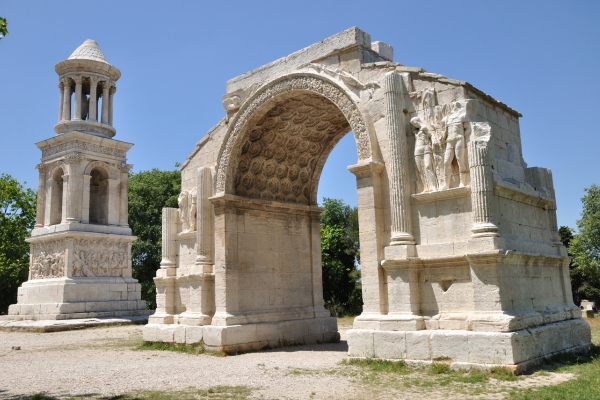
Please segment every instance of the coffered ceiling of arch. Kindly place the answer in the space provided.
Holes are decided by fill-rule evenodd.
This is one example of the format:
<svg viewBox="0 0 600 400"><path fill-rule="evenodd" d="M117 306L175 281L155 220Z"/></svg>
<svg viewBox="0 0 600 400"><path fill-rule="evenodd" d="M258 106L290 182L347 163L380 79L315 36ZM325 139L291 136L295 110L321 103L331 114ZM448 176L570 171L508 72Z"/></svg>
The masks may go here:
<svg viewBox="0 0 600 400"><path fill-rule="evenodd" d="M243 142L236 172L235 191L237 195L248 197L289 202L308 205L316 201L316 188L321 170L330 151L340 138L352 128L342 113L332 102L321 96L306 93L297 96L284 103L275 106L261 118L255 126L249 130Z"/></svg>

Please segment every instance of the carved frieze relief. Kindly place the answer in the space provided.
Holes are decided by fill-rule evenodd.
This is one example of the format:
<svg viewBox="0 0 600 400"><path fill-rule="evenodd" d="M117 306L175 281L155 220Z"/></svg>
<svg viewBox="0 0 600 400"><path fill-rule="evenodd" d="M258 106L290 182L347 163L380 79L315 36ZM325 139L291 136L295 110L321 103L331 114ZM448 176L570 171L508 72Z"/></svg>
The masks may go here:
<svg viewBox="0 0 600 400"><path fill-rule="evenodd" d="M61 152L73 149L85 150L101 154L113 156L118 157L125 157L125 152L121 150L111 148L95 144L88 143L80 141L71 141L69 142L50 147L42 151L42 158L48 157Z"/></svg>
<svg viewBox="0 0 600 400"><path fill-rule="evenodd" d="M30 279L40 279L59 278L65 276L65 251L64 241L60 240L33 244L32 243L30 260L31 258L30 271Z"/></svg>
<svg viewBox="0 0 600 400"><path fill-rule="evenodd" d="M80 239L74 240L73 255L73 277L121 277L128 266L129 256L127 244L122 242L115 242L104 240L98 240Z"/></svg>

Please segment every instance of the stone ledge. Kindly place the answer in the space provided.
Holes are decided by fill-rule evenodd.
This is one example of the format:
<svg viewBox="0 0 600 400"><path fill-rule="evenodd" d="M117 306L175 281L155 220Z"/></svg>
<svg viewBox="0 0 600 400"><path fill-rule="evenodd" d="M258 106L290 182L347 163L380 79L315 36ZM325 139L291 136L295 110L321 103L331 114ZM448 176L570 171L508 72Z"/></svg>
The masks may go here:
<svg viewBox="0 0 600 400"><path fill-rule="evenodd" d="M554 355L565 352L575 352L588 349L591 344L591 334L589 325L581 318L549 324L513 332L478 332L462 330L383 331L374 329L352 329L347 332L349 346L348 355L352 358L404 359L411 363L429 363L443 359L455 368L487 368L498 365L508 367L516 373L520 373Z"/></svg>
<svg viewBox="0 0 600 400"><path fill-rule="evenodd" d="M471 192L471 188L468 186L460 187L443 190L436 191L432 192L425 192L411 195L414 203L425 203L441 201L452 199L460 198L469 196Z"/></svg>
<svg viewBox="0 0 600 400"><path fill-rule="evenodd" d="M115 316L115 317L55 320L11 320L1 317L0 322L0 331L15 331L36 332L40 333L64 331L91 328L101 326L132 325L130 324L146 324L148 320L148 314L141 315L137 315ZM146 310L149 314L153 311Z"/></svg>

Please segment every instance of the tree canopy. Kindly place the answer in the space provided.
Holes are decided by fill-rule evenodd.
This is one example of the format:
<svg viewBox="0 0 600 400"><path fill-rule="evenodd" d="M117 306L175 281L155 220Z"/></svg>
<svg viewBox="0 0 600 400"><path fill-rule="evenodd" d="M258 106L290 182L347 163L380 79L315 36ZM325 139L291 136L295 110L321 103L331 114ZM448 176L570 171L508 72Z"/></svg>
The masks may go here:
<svg viewBox="0 0 600 400"><path fill-rule="evenodd" d="M360 282L360 271L357 267L360 255L358 231L358 210L347 205L341 200L337 199L323 198L324 211L321 215L321 236L323 293L325 305L335 316L350 315L356 315L362 313L362 296Z"/></svg>
<svg viewBox="0 0 600 400"><path fill-rule="evenodd" d="M7 20L4 18L0 17L0 39L1 39L8 34L7 25Z"/></svg>
<svg viewBox="0 0 600 400"><path fill-rule="evenodd" d="M16 303L18 287L28 278L29 262L29 245L25 240L29 235L35 223L36 204L37 200L35 191L24 187L10 175L2 174L0 178L0 298L0 314L6 313L10 304Z"/></svg>
<svg viewBox="0 0 600 400"><path fill-rule="evenodd" d="M578 233L570 239L568 249L573 258L572 263L576 274L580 274L583 280L577 292L587 299L594 300L600 300L600 186L593 185L585 190L585 194L581 201L583 207L581 217L577 222Z"/></svg>
<svg viewBox="0 0 600 400"><path fill-rule="evenodd" d="M156 309L156 291L153 279L160 266L162 237L162 207L178 207L177 198L181 190L181 171L161 171L156 168L149 171L142 171L138 173L129 173L129 223L133 234L138 238L133 242L132 251L133 277L139 280L142 287L142 299L146 300L148 309Z"/></svg>

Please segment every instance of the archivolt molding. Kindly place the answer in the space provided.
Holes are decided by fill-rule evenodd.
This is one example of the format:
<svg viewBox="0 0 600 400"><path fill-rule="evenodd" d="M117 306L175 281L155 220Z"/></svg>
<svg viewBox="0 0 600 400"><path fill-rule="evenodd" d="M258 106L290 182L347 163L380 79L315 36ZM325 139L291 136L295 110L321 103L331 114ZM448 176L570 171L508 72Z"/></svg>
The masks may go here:
<svg viewBox="0 0 600 400"><path fill-rule="evenodd" d="M56 162L51 165L49 172L49 179L52 179L56 170L60 167L63 171L63 174L68 176L69 174L70 176L70 165L69 165L61 160Z"/></svg>
<svg viewBox="0 0 600 400"><path fill-rule="evenodd" d="M220 151L215 178L215 193L235 193L235 168L237 164L237 157L243 142L242 138L250 128L257 112L267 104L286 94L306 92L320 95L331 101L342 113L350 125L356 141L359 163L371 159L373 152L369 128L358 106L348 93L338 85L319 75L308 73L286 75L263 86L242 106L236 116L231 122L231 126Z"/></svg>
<svg viewBox="0 0 600 400"><path fill-rule="evenodd" d="M90 175L91 171L95 168L99 167L105 170L108 174L110 179L117 179L119 175L118 171L117 170L114 166L102 161L91 161L86 167L84 173L84 175Z"/></svg>

